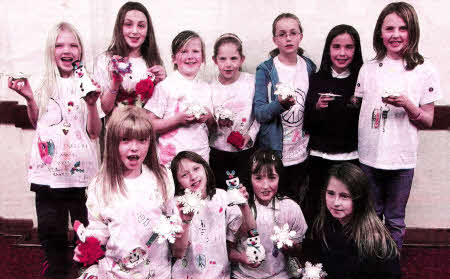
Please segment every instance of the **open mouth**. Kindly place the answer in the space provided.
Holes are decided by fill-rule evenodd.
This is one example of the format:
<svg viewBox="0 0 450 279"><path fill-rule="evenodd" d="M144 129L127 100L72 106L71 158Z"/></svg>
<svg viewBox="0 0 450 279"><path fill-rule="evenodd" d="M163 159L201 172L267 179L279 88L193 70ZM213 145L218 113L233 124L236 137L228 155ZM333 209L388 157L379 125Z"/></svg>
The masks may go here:
<svg viewBox="0 0 450 279"><path fill-rule="evenodd" d="M66 62L70 62L71 63L74 59L71 57L61 57L61 61Z"/></svg>
<svg viewBox="0 0 450 279"><path fill-rule="evenodd" d="M140 157L137 155L129 155L131 156L127 156L127 159L130 161L135 161L139 160Z"/></svg>

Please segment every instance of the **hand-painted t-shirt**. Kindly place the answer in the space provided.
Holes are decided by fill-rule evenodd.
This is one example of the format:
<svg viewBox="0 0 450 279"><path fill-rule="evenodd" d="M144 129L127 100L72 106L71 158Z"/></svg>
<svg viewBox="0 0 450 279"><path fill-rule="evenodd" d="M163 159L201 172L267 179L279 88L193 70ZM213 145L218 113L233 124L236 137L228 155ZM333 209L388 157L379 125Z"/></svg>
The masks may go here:
<svg viewBox="0 0 450 279"><path fill-rule="evenodd" d="M197 78L193 80L186 79L177 70L171 74L163 81L157 85L153 96L147 103L144 108L162 119L174 116L176 113L185 111L189 106L198 105L208 108L211 113L213 111L211 97L211 91L209 85ZM161 164L168 166L177 153L184 151L192 151L200 155L209 163L209 148L208 129L206 123L195 123L188 126L179 127L159 136L158 141L158 153Z"/></svg>
<svg viewBox="0 0 450 279"><path fill-rule="evenodd" d="M127 197L112 201L106 206L96 198L96 192L101 191L100 186L94 179L88 188L88 199L86 204L88 211L89 225L86 230L85 236L95 236L106 248L105 257L99 261L98 278L103 279L154 278L171 278L171 266L169 246L167 240L160 244L156 240L151 241L153 231L158 224L163 211L167 214L175 213L173 200L174 186L171 173L167 169L168 185L167 190L168 202L164 203L162 196L157 186L157 181L155 175L147 167L143 166L141 175L133 179L124 179Z"/></svg>
<svg viewBox="0 0 450 279"><path fill-rule="evenodd" d="M305 134L303 127L303 122L304 106L309 86L309 77L305 60L299 56L297 56L297 64L293 66L285 65L279 61L278 56L274 58L274 64L277 70L280 83L289 84L294 89L296 90L294 98L296 103L288 110L282 113L281 116L283 128L283 145L282 160L284 166L291 166L302 162L308 157L307 147L309 139L309 135Z"/></svg>
<svg viewBox="0 0 450 279"><path fill-rule="evenodd" d="M75 80L72 78L58 78L56 92L53 96L49 98L46 109L41 111L32 145L28 176L29 183L48 185L53 188L86 187L90 180L98 172L97 144L97 140L91 140L86 132L88 113L85 101L80 98L80 93L77 89Z"/></svg>
<svg viewBox="0 0 450 279"><path fill-rule="evenodd" d="M216 193L211 200L207 200L205 205L198 214L194 215L190 226L189 245L187 249L185 257L176 261L172 269L172 278L181 279L189 278L196 279L226 279L230 278L230 268L227 250L226 241L234 242L236 234L242 222L240 209L236 206L227 206L228 202L227 195L225 191L221 189L216 189Z"/></svg>
<svg viewBox="0 0 450 279"><path fill-rule="evenodd" d="M237 131L244 135L248 134L254 143L255 141L255 137L259 130L259 124L254 118L252 111L252 102L254 93L255 79L254 75L245 72L241 72L239 78L234 83L225 85L221 84L216 78L211 82L212 96L212 100L214 108L214 115L216 116L218 112L225 109L230 111L234 114L232 116L233 125L230 127L226 127L218 128L215 134L211 135L210 146L219 150L231 152L235 152L240 151L235 147L226 141L232 131ZM251 147L243 147L243 151L249 148Z"/></svg>

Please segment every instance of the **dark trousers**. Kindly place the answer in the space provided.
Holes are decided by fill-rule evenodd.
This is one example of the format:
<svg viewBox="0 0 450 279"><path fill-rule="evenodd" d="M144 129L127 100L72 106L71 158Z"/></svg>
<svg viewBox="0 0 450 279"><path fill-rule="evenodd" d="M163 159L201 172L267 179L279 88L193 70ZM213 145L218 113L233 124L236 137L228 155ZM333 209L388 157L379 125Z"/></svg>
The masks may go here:
<svg viewBox="0 0 450 279"><path fill-rule="evenodd" d="M286 166L283 168L283 172L280 183L280 187L279 192L283 195L288 195L292 199L299 204L303 212L304 204L304 200L308 187L309 181L309 177L307 171L309 159L306 160L298 164L290 166Z"/></svg>
<svg viewBox="0 0 450 279"><path fill-rule="evenodd" d="M361 168L368 177L370 181L374 201L374 205L377 215L383 220L384 216L385 225L399 248L401 248L403 243L403 237L405 233L406 224L405 223L405 211L408 199L410 194L412 182L414 174L414 169L385 170L373 168L367 165L361 164Z"/></svg>
<svg viewBox="0 0 450 279"><path fill-rule="evenodd" d="M321 195L323 190L325 189L328 177L328 172L331 167L338 164L345 162L351 163L359 166L359 159L351 160L328 160L320 157L314 156L309 156L309 165L308 169L309 179L309 186L308 191L305 197L305 207L303 212L306 221L308 225L308 229L310 229L315 219L318 215L320 210L321 204Z"/></svg>
<svg viewBox="0 0 450 279"><path fill-rule="evenodd" d="M254 150L253 148L237 152L230 152L222 151L211 147L210 154L210 165L214 173L216 181L216 188L227 189L225 181L229 179L227 175L226 176L226 171L235 171L235 177L239 177L240 182L246 187L251 187L250 178L250 156L253 154Z"/></svg>
<svg viewBox="0 0 450 279"><path fill-rule="evenodd" d="M48 265L44 273L47 278L63 278L68 271L72 263L67 260L68 246L68 221L69 213L72 223L77 219L87 227L88 221L87 214L85 188L53 189L46 185L31 184L31 190L37 194L35 199L38 224L38 235L42 246L44 250Z"/></svg>

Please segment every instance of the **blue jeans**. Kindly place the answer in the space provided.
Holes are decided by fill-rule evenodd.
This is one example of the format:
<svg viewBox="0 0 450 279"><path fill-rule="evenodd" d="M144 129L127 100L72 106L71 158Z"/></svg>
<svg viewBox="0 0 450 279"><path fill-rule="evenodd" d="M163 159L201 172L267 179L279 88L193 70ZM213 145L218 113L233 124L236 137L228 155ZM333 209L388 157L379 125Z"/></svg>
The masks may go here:
<svg viewBox="0 0 450 279"><path fill-rule="evenodd" d="M361 168L368 177L371 184L371 188L373 196L375 211L382 221L384 215L385 225L399 248L401 248L403 243L403 238L406 226L405 223L405 211L411 188L414 173L414 169L385 170L373 168L363 164L361 164Z"/></svg>

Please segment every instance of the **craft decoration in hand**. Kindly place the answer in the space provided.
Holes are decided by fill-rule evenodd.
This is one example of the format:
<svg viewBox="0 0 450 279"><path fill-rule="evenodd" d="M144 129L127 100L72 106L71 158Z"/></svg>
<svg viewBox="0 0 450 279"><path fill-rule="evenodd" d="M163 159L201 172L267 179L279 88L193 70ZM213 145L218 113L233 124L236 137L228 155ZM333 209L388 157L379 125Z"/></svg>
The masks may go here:
<svg viewBox="0 0 450 279"><path fill-rule="evenodd" d="M90 92L94 92L98 90L98 89L93 83L91 79L85 69L83 63L79 60L77 60L72 63L74 74L74 76L77 82L77 88L79 88L81 94L81 98L83 98L87 96Z"/></svg>
<svg viewBox="0 0 450 279"><path fill-rule="evenodd" d="M231 110L226 108L222 106L219 106L216 111L216 119L221 120L227 120L227 119L232 121L234 117L233 115L234 115L232 111Z"/></svg>
<svg viewBox="0 0 450 279"><path fill-rule="evenodd" d="M11 77L14 80L21 80L19 81L18 81L17 85L23 86L25 81L23 80L26 79L27 79L32 76L31 75L23 73L24 72L13 72L9 73L0 73L0 77L5 76Z"/></svg>
<svg viewBox="0 0 450 279"><path fill-rule="evenodd" d="M319 93L320 96L331 97L342 97L342 95L331 93Z"/></svg>
<svg viewBox="0 0 450 279"><path fill-rule="evenodd" d="M280 227L279 227L275 225L274 228L274 234L270 237L273 242L276 243L277 248L280 249L285 245L289 247L292 247L293 243L292 239L295 237L296 233L295 231L289 231L289 226L286 222L281 229Z"/></svg>
<svg viewBox="0 0 450 279"><path fill-rule="evenodd" d="M247 202L247 201L240 191L239 192L240 184L239 177L235 176L235 172L233 169L230 173L230 171L226 171L226 175L227 175L229 179L225 181L227 186L227 192L228 206L244 204L248 203Z"/></svg>
<svg viewBox="0 0 450 279"><path fill-rule="evenodd" d="M247 246L246 251L246 255L250 263L255 264L261 263L265 258L265 250L263 246L261 245L260 240L259 234L256 230L252 230L249 232L249 236L246 242Z"/></svg>
<svg viewBox="0 0 450 279"><path fill-rule="evenodd" d="M386 88L385 87L384 94L383 93L382 98L394 97L398 97L405 91L404 88L398 87L390 87Z"/></svg>
<svg viewBox="0 0 450 279"><path fill-rule="evenodd" d="M10 72L8 73L0 73L0 77L3 76L7 76L12 78L13 80L26 79L30 78L31 76L30 74L26 74L22 72Z"/></svg>
<svg viewBox="0 0 450 279"><path fill-rule="evenodd" d="M105 253L101 246L100 242L96 237L90 236L88 231L81 222L80 223L77 219L74 223L73 227L78 236L79 240L77 241L77 245L79 253L79 262L82 263L85 267L97 263L99 259L103 257Z"/></svg>
<svg viewBox="0 0 450 279"><path fill-rule="evenodd" d="M182 228L179 221L179 217L177 215L173 215L169 217L165 216L166 215L161 215L160 220L157 226L155 227L154 232L158 234L158 237L157 242L160 244L167 240L169 243L173 244L175 241L175 235L178 233L182 232Z"/></svg>
<svg viewBox="0 0 450 279"><path fill-rule="evenodd" d="M241 149L243 146L245 141L243 135L238 131L232 131L227 138L227 143L229 143L238 149Z"/></svg>
<svg viewBox="0 0 450 279"><path fill-rule="evenodd" d="M322 266L323 267L321 263L315 264L317 265L313 265L309 262L307 262L306 261L305 266L302 270L303 279L319 279L324 278L328 275L327 274L326 272L322 270Z"/></svg>
<svg viewBox="0 0 450 279"><path fill-rule="evenodd" d="M199 119L202 115L206 115L208 114L204 107L200 106L202 105L194 104L192 104L187 106L186 114L191 115L192 115L197 119Z"/></svg>
<svg viewBox="0 0 450 279"><path fill-rule="evenodd" d="M128 59L118 56L113 56L111 59L113 73L123 76L132 72L131 67L132 65L129 61L128 63Z"/></svg>
<svg viewBox="0 0 450 279"><path fill-rule="evenodd" d="M280 95L283 100L284 100L295 95L295 91L289 84L283 83L278 83L276 86L276 91L273 93L276 95Z"/></svg>
<svg viewBox="0 0 450 279"><path fill-rule="evenodd" d="M200 191L190 191L192 190L186 188L185 190L185 194L184 195L177 198L177 201L182 204L183 208L182 207L182 211L184 214L188 214L191 212L195 213L193 214L198 214L199 210L205 205L205 201L202 199L201 195L202 195Z"/></svg>

